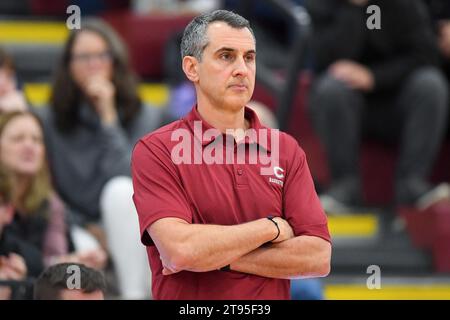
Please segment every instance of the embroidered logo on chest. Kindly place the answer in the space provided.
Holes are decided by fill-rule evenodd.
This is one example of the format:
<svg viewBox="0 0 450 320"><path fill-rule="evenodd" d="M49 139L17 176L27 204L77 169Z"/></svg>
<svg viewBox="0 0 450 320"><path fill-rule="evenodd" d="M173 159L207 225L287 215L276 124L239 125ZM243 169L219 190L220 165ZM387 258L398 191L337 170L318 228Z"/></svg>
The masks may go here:
<svg viewBox="0 0 450 320"><path fill-rule="evenodd" d="M273 169L275 178L271 177L269 177L269 182L272 183L279 185L280 185L282 188L284 183L282 179L284 179L284 169L280 167L276 166Z"/></svg>

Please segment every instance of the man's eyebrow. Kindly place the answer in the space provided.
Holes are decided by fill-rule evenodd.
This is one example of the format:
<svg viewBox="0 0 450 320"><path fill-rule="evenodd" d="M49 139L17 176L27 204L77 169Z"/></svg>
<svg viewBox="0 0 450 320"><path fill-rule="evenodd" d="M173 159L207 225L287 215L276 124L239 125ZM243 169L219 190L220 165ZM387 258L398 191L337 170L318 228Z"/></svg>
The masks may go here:
<svg viewBox="0 0 450 320"><path fill-rule="evenodd" d="M223 52L234 52L237 50L232 48L227 47L223 47L216 50L216 53ZM256 54L256 50L252 49L245 52L247 54L252 53Z"/></svg>

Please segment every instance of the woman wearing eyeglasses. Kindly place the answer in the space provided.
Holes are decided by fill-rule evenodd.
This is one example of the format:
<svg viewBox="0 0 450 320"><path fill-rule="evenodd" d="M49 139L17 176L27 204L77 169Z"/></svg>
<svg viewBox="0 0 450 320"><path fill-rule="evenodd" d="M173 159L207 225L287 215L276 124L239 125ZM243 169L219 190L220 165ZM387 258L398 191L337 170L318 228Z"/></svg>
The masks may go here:
<svg viewBox="0 0 450 320"><path fill-rule="evenodd" d="M131 151L138 138L160 126L162 117L159 110L142 104L137 94L136 81L129 65L127 53L124 44L109 26L98 20L87 20L82 28L71 33L63 50L62 58L56 72L52 93L50 107L38 111L43 119L51 169L56 188L70 208L74 221L92 232L109 252L117 272L122 298L146 298L149 294L149 288L145 287L149 276L145 250L139 241L137 215L131 199L132 193L132 185L130 177L130 165Z"/></svg>

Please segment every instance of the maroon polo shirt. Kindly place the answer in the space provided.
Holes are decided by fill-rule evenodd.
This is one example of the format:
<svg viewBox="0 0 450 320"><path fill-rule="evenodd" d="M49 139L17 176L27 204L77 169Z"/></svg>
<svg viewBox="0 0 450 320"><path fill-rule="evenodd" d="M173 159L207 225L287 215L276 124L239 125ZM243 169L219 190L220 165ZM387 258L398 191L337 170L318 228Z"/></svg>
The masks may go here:
<svg viewBox="0 0 450 320"><path fill-rule="evenodd" d="M250 153L265 149L269 156L274 153L270 130L261 125L255 113L249 108L245 108L245 116L252 128L259 132L267 132L267 140L249 138L245 139L245 164L238 164L236 157L234 163L210 163L191 164L177 160L173 162L171 155L174 148L179 151L181 138L173 139L171 134L176 133L191 141L190 159L194 160L194 153L210 153L213 147L218 151L223 144L223 159L227 153L236 156L239 148L232 139L232 144L221 143L230 135L220 135L215 138L205 137L195 129L194 122L202 120L195 106L186 117L163 127L143 137L135 146L132 158L132 173L134 189L133 199L136 206L139 218L142 242L146 246L152 273L153 298L159 299L290 299L290 280L275 279L237 272L212 271L208 272L194 272L184 271L168 276L162 276L162 266L158 251L146 230L156 220L168 217L176 217L195 224L235 225L259 219L269 215L280 216L287 220L293 229L296 236L305 235L317 236L330 241L326 218L315 190L304 152L299 146L294 138L285 133L279 132L279 162L272 175L261 175L261 167L268 167L267 162L263 165L260 161L249 163ZM202 131L213 128L203 120L201 126ZM174 154L185 155L182 151Z"/></svg>

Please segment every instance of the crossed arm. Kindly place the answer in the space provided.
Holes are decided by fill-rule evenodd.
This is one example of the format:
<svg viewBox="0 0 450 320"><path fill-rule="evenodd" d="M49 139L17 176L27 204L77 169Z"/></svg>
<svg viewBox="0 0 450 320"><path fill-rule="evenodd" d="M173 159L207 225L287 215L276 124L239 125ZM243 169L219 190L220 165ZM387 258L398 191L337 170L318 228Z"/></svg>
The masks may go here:
<svg viewBox="0 0 450 320"><path fill-rule="evenodd" d="M328 275L330 269L331 247L328 242L318 237L308 236L302 236L294 237L292 229L285 219L275 218L280 228L280 235L274 242L268 243L277 236L278 231L274 224L265 218L233 226L190 224L181 219L175 218L163 218L153 223L147 230L158 249L163 266L163 274L167 275L184 270L196 272L203 272L216 270L226 265L230 264L232 270L267 277L289 279L287 278L319 277Z"/></svg>

